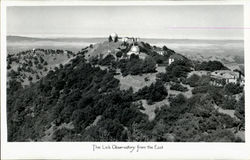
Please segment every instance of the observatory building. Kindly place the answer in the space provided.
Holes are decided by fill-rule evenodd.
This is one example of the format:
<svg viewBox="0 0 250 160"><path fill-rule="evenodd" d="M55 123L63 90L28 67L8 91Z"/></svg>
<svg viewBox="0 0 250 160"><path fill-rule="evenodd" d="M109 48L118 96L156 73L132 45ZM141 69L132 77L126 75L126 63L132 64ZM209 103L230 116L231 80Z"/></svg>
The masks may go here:
<svg viewBox="0 0 250 160"><path fill-rule="evenodd" d="M127 54L129 56L133 54L138 55L140 54L140 50L138 46L133 45L130 50Z"/></svg>
<svg viewBox="0 0 250 160"><path fill-rule="evenodd" d="M117 33L114 33L110 34L110 36L112 40L113 42L114 40L114 42L118 40L118 34Z"/></svg>

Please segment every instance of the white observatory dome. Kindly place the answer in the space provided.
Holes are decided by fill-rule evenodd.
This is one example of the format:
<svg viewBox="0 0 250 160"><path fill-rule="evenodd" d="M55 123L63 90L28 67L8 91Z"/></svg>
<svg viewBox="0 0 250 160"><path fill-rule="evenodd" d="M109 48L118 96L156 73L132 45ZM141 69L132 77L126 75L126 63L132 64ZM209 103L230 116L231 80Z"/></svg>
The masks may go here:
<svg viewBox="0 0 250 160"><path fill-rule="evenodd" d="M117 33L111 33L111 35L110 35L113 41L118 37Z"/></svg>
<svg viewBox="0 0 250 160"><path fill-rule="evenodd" d="M138 53L140 50L138 46L132 46L131 48L131 52L133 52Z"/></svg>

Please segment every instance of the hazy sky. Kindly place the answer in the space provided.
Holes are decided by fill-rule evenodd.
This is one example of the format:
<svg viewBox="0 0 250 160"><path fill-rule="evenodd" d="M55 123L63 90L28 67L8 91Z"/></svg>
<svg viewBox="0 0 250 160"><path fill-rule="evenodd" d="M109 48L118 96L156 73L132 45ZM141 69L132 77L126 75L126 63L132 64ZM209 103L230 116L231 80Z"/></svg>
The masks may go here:
<svg viewBox="0 0 250 160"><path fill-rule="evenodd" d="M7 31L8 35L39 36L55 36L100 37L105 37L111 33L115 32L122 36L135 36L145 38L208 38L231 39L243 39L243 7L238 5L212 5L210 6L78 6L58 7L54 6L32 7L8 7L7 12Z"/></svg>

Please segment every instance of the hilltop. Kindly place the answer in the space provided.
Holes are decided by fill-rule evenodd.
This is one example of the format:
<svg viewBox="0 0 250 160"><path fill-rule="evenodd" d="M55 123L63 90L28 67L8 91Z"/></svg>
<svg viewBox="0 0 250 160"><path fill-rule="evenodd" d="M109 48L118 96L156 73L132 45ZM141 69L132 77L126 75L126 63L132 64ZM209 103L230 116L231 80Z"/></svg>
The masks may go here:
<svg viewBox="0 0 250 160"><path fill-rule="evenodd" d="M125 43L120 41L105 41L97 44L90 45L75 53L57 67L50 69L35 81L24 88L18 78L7 76L10 78L7 93L8 141L155 141L194 142L200 141L217 142L232 142L244 141L244 138L239 138L238 134L244 132L245 119L244 114L244 88L238 81L234 83L228 83L223 80L212 79L211 75L221 70L228 74L232 72L219 61L195 62L165 46L161 47L153 46L143 41L129 42ZM21 56L30 59L32 64L36 61L31 50ZM25 60L15 62L19 65L24 65ZM22 67L20 71L25 76L26 72ZM9 70L13 69L12 61ZM45 51L38 54L44 56ZM32 68L35 72L38 68ZM45 60L50 61L50 57Z"/></svg>

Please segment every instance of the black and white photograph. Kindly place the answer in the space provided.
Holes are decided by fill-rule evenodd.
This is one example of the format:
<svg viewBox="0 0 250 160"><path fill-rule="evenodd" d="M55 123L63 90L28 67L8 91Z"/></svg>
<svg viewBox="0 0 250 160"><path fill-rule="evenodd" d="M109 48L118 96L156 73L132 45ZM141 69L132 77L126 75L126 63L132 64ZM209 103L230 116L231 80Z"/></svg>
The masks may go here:
<svg viewBox="0 0 250 160"><path fill-rule="evenodd" d="M195 144L202 143L206 144L215 143L242 144L246 143L245 128L246 124L245 115L245 34L247 28L244 24L244 5L236 4L213 4L157 5L118 5L11 5L6 7L6 31L4 35L6 47L5 59L1 59L1 63L5 62L5 75L4 82L6 90L5 110L7 127L6 134L7 142L24 142L28 143L47 142L165 142L191 142Z"/></svg>
<svg viewBox="0 0 250 160"><path fill-rule="evenodd" d="M47 7L7 7L7 107L8 141L141 141L194 142L244 142L244 65L243 16L243 6L209 6L121 6Z"/></svg>

